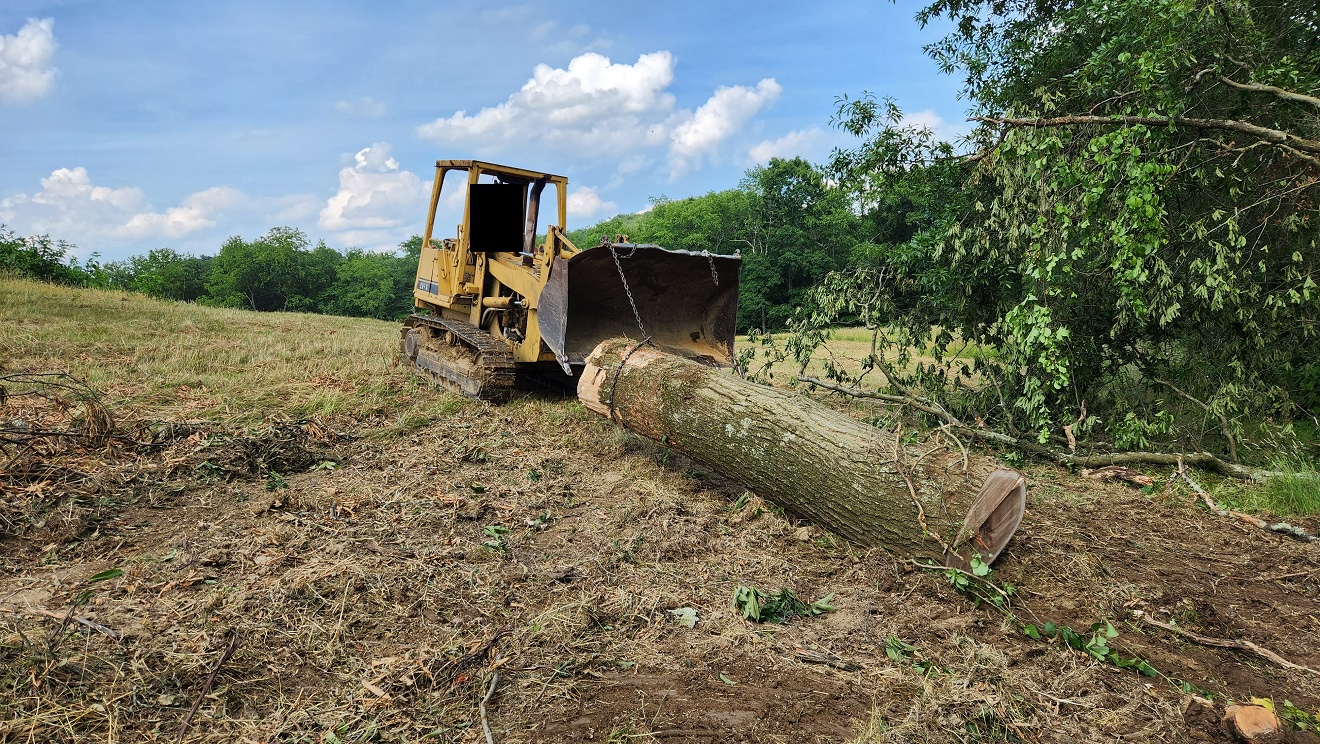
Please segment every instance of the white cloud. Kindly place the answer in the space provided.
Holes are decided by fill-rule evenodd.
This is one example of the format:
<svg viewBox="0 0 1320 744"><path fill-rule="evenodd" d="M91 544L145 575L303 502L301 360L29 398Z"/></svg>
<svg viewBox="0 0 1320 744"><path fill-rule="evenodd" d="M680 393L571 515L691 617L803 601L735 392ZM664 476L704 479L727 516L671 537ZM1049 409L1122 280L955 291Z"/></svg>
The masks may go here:
<svg viewBox="0 0 1320 744"><path fill-rule="evenodd" d="M32 195L22 194L0 201L0 221L25 234L49 234L92 249L103 244L135 239L176 238L215 226L219 216L248 204L249 200L242 192L228 187L214 187L187 197L180 206L158 211L148 204L140 189L133 187L113 188L95 185L84 167L57 169L41 181L42 190Z"/></svg>
<svg viewBox="0 0 1320 744"><path fill-rule="evenodd" d="M464 109L417 127L418 136L444 144L460 144L495 153L526 145L552 146L568 150L579 158L607 157L620 162L616 177L633 172L647 161L642 151L652 148L668 147L671 176L676 177L709 162L719 162L724 144L741 132L755 115L778 97L783 89L773 78L762 79L756 86L727 86L718 88L697 110L676 110L676 99L668 90L674 79L675 59L668 50L640 55L635 64L615 63L598 53L586 53L573 58L565 69L539 64L523 87L500 104L484 108L471 115ZM543 24L533 34L547 34L554 26ZM590 29L573 27L572 34L587 34Z"/></svg>
<svg viewBox="0 0 1320 744"><path fill-rule="evenodd" d="M820 128L814 127L806 130L795 130L777 139L763 141L749 149L749 156L753 162L764 165L774 158L791 158L800 156L810 160L823 139L824 132Z"/></svg>
<svg viewBox="0 0 1320 744"><path fill-rule="evenodd" d="M318 227L342 234L337 237L347 244L365 244L374 240L383 244L391 242L398 228L406 222L416 223L424 216L428 186L414 173L400 169L397 161L390 155L391 147L388 143L377 143L356 153L354 165L339 170L339 191L327 200L319 214Z"/></svg>
<svg viewBox="0 0 1320 744"><path fill-rule="evenodd" d="M929 129L938 139L952 143L964 136L970 131L966 122L958 123L946 122L935 110L928 109L914 113L904 114L900 122L900 126L907 127L911 126L920 129Z"/></svg>
<svg viewBox="0 0 1320 744"><path fill-rule="evenodd" d="M369 118L378 118L384 116L387 111L385 104L367 96L351 102L344 100L337 101L334 106L336 110L342 113Z"/></svg>
<svg viewBox="0 0 1320 744"><path fill-rule="evenodd" d="M721 87L686 121L675 128L671 136L672 143L670 153L671 175L677 176L696 166L705 158L714 157L720 144L744 126L763 107L778 97L783 88L773 79L767 78L760 81L754 89L744 86Z"/></svg>
<svg viewBox="0 0 1320 744"><path fill-rule="evenodd" d="M158 237L178 237L217 225L213 217L245 204L247 197L238 190L226 187L213 187L192 195L185 200L182 206L168 209L164 212L145 212L137 214L130 218L121 230L122 234L135 238Z"/></svg>
<svg viewBox="0 0 1320 744"><path fill-rule="evenodd" d="M477 144L492 148L515 143L539 142L570 147L581 154L616 155L642 145L663 143L666 135L665 121L674 110L675 98L665 90L673 80L674 58L668 51L641 55L635 64L612 63L609 58L592 52L573 58L566 69L537 65L532 78L504 102L469 116L465 110L418 127L419 136L439 142Z"/></svg>
<svg viewBox="0 0 1320 744"><path fill-rule="evenodd" d="M579 187L567 195L567 211L570 216L588 218L603 212L611 212L617 209L617 205L611 201L603 201L595 187Z"/></svg>
<svg viewBox="0 0 1320 744"><path fill-rule="evenodd" d="M0 35L0 100L19 102L37 98L49 91L54 82L56 70L51 64L56 46L53 34L53 19L31 19L14 35Z"/></svg>

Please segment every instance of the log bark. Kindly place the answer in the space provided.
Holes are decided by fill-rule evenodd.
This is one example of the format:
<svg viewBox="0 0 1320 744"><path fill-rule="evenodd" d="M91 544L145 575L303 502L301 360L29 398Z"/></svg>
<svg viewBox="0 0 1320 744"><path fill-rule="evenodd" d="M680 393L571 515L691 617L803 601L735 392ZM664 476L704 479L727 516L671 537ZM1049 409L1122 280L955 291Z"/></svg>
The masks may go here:
<svg viewBox="0 0 1320 744"><path fill-rule="evenodd" d="M905 556L930 557L964 568L973 552L989 563L998 556L1021 520L1026 482L1020 473L998 466L997 462L937 443L903 443L901 431L884 431L832 410L804 396L746 381L726 370L713 368L625 339L612 339L599 344L590 356L578 386L578 397L587 407L644 436L660 442L738 482L760 496L856 544L883 548Z"/></svg>

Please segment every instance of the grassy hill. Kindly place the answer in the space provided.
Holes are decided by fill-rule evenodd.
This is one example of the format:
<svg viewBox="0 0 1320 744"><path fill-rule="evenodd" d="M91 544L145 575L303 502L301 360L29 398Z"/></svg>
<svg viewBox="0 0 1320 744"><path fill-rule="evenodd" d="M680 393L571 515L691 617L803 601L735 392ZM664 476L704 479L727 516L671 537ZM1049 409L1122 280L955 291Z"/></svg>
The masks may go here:
<svg viewBox="0 0 1320 744"><path fill-rule="evenodd" d="M0 356L4 369L32 371L67 370L122 405L130 406L142 416L160 418L187 416L237 422L252 422L272 415L364 418L399 413L415 404L406 397L407 375L393 366L399 332L397 323L296 313L257 313L151 300L139 295L113 291L88 290L0 279Z"/></svg>
<svg viewBox="0 0 1320 744"><path fill-rule="evenodd" d="M0 280L0 638L0 742L166 742L305 742L484 741L486 724L494 741L856 741L1219 740L1224 701L1263 697L1307 722L1320 705L1314 673L1280 666L1251 651L1198 644L1142 621L1149 617L1208 637L1249 640L1301 666L1320 669L1320 548L1208 514L1165 472L1149 492L1044 467L1031 469L1028 516L987 584L848 545L564 399L529 396L498 408L438 391L394 365L397 326L376 321L224 310L150 301L137 296ZM782 625L749 623L731 604L738 586L791 590L807 603L832 593L835 611ZM1091 642L1093 622L1114 626L1117 658L1146 660L1159 672L1149 678L1055 639L1028 637L1020 623L1066 625Z"/></svg>

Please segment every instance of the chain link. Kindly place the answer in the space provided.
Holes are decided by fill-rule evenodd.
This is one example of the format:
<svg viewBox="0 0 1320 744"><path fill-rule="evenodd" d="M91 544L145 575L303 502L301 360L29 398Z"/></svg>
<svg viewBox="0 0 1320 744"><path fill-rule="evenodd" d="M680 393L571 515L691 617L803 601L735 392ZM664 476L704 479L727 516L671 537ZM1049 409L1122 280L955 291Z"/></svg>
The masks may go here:
<svg viewBox="0 0 1320 744"><path fill-rule="evenodd" d="M708 250L703 250L703 255L707 258L714 283L717 287L719 284L719 278L712 255Z"/></svg>
<svg viewBox="0 0 1320 744"><path fill-rule="evenodd" d="M649 340L649 335L646 330L620 262L620 257L614 243L609 243L609 248L629 302L640 331L644 339ZM637 251L635 246L633 252L626 257L629 258Z"/></svg>

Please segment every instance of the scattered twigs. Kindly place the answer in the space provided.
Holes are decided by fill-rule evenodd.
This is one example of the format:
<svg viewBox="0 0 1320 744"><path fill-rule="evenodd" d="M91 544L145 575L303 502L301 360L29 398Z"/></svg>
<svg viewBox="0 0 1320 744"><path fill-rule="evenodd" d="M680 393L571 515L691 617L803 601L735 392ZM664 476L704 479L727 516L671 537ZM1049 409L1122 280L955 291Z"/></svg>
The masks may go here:
<svg viewBox="0 0 1320 744"><path fill-rule="evenodd" d="M1222 517L1236 518L1263 530L1287 535L1306 542L1314 542L1320 539L1302 528L1283 522L1270 523L1255 516L1231 510L1223 509L1216 504L1208 493L1194 480L1187 473L1184 465L1180 460L1177 470L1172 474L1171 479L1179 477L1188 484L1210 511Z"/></svg>
<svg viewBox="0 0 1320 744"><path fill-rule="evenodd" d="M510 630L506 628L498 631L488 640L472 648L466 653L444 664L437 673L437 676L444 675L447 684L452 684L454 680L463 669L476 663L483 658L487 656L490 652L502 638L509 634Z"/></svg>
<svg viewBox="0 0 1320 744"><path fill-rule="evenodd" d="M906 484L913 504L917 510L917 518L923 533L937 542L943 550L945 554L949 554L949 546L939 536L929 529L925 516L925 511L918 497L914 484L903 463L902 442L902 429L901 424L895 432L894 449L894 464L895 468Z"/></svg>
<svg viewBox="0 0 1320 744"><path fill-rule="evenodd" d="M999 609L1010 617L1017 617L1012 608L1016 607L1027 614L1035 623L1042 623L1041 619L1037 616L1031 608L1024 605L1014 605L1012 592L1001 587L993 581L984 576L979 576L970 571L954 566L932 564L913 559L907 559L907 563L919 569L944 574L955 573L965 577L970 582L978 587L980 592ZM991 592L998 597L990 597Z"/></svg>
<svg viewBox="0 0 1320 744"><path fill-rule="evenodd" d="M500 674L497 667L493 672L485 695L480 702L479 706L482 728L486 738L487 744L494 744L494 738L488 722L487 705L494 693L499 679ZM498 665L500 655L497 650L493 663Z"/></svg>
<svg viewBox="0 0 1320 744"><path fill-rule="evenodd" d="M11 406L24 399L41 399L63 412L77 407L80 420L75 430L47 428L23 420L8 420L0 428L0 444L17 444L40 438L77 438L92 446L103 446L115 433L114 420L102 400L101 395L86 383L64 372L42 373L21 372L0 376L0 388L5 390L4 397L6 404Z"/></svg>
<svg viewBox="0 0 1320 744"><path fill-rule="evenodd" d="M1320 676L1320 671L1298 664L1289 661L1281 656L1250 641L1215 638L1201 635L1151 618L1140 614L1139 619L1148 624L1168 631L1204 646L1236 649L1249 651L1284 668L1302 671L1315 675Z"/></svg>
<svg viewBox="0 0 1320 744"><path fill-rule="evenodd" d="M214 665L208 677L192 705L183 718L178 733L175 738L175 744L182 742L193 717L199 708L202 701L210 692L221 668L236 650L239 644L239 636L236 630L230 629L229 634L229 642L226 648Z"/></svg>
<svg viewBox="0 0 1320 744"><path fill-rule="evenodd" d="M112 629L82 617L74 615L72 609L67 610L63 613L55 612L43 609L38 611L41 615L62 621L61 625L61 629L66 628L69 621L71 620L103 634L116 641L120 640L120 634Z"/></svg>

